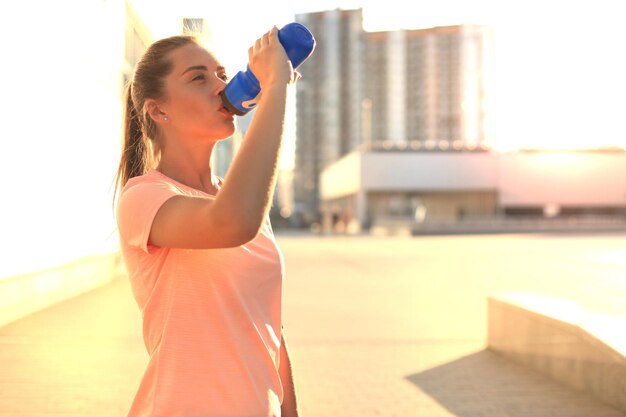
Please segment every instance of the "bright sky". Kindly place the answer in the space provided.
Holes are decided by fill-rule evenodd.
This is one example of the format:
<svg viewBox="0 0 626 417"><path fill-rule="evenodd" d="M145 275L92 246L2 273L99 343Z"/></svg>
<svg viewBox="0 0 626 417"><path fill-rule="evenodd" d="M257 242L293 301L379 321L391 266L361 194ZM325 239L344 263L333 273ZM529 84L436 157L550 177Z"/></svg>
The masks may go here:
<svg viewBox="0 0 626 417"><path fill-rule="evenodd" d="M204 0L179 0L161 8L148 0L134 0L137 9L157 38L176 33L180 28L179 16L205 17L210 23L218 56L230 69L232 74L245 66L248 46L274 24L281 26L293 20L294 14L338 8L363 8L365 30L411 29L463 23L484 24L492 27L495 33L496 95L496 147L502 150L521 148L540 148L561 149L615 146L626 148L626 104L626 56L623 43L626 38L626 27L622 21L622 0L440 0L436 1L372 0L319 0L307 2L300 0L237 1L219 8Z"/></svg>

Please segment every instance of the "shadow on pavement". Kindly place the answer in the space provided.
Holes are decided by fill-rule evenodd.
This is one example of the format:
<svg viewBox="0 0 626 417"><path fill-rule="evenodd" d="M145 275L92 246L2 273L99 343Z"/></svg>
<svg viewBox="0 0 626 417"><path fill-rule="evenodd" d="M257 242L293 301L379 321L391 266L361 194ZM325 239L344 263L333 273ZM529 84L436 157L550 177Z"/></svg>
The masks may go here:
<svg viewBox="0 0 626 417"><path fill-rule="evenodd" d="M625 415L618 411L602 404L588 396L572 390L536 372L509 361L489 350L482 350L454 361L405 377L456 417L494 416L503 417L543 417L557 415L572 417L616 417Z"/></svg>

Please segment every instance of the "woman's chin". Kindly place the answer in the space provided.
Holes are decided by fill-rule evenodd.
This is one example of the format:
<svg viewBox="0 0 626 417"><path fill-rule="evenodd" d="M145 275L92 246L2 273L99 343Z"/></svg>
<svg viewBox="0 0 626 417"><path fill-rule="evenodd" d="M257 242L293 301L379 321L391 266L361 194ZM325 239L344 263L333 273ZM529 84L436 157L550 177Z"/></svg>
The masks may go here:
<svg viewBox="0 0 626 417"><path fill-rule="evenodd" d="M236 127L233 125L231 128L225 129L222 131L218 138L219 140L223 140L227 139L231 137L235 134L236 130Z"/></svg>

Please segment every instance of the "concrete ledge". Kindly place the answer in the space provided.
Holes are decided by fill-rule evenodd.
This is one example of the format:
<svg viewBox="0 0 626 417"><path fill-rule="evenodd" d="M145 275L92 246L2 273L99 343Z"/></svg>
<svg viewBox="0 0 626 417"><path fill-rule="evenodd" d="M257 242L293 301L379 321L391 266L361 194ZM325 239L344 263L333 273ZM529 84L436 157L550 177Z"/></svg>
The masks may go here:
<svg viewBox="0 0 626 417"><path fill-rule="evenodd" d="M506 293L488 297L488 348L509 359L535 369L577 390L583 391L606 403L626 413L626 330L626 316L597 311L589 311L584 309L575 301L524 293Z"/></svg>
<svg viewBox="0 0 626 417"><path fill-rule="evenodd" d="M0 279L0 326L7 324L50 306L74 297L110 282L119 274L123 267L119 252L86 257L65 265L38 272Z"/></svg>
<svg viewBox="0 0 626 417"><path fill-rule="evenodd" d="M622 217L599 216L588 218L580 217L549 219L537 218L505 218L483 219L467 219L454 222L437 221L433 220L429 222L414 225L411 229L412 235L433 234L469 234L524 233L563 232L605 232L626 230L626 219Z"/></svg>

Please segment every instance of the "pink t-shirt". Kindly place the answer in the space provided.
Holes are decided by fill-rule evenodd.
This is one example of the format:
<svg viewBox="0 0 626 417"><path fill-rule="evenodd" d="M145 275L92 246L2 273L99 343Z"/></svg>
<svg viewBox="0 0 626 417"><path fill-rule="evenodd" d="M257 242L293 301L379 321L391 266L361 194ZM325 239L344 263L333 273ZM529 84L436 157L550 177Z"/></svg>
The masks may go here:
<svg viewBox="0 0 626 417"><path fill-rule="evenodd" d="M148 364L127 417L279 417L283 391L278 371L281 339L281 293L284 263L268 218L258 236L244 245L235 248L192 250L156 247L148 241L151 226L156 213L163 203L173 196L182 195L204 198L216 198L175 181L154 169L143 176L131 178L122 190L117 208L117 218L122 252L129 274L133 294L143 316L143 339L149 355Z"/></svg>

